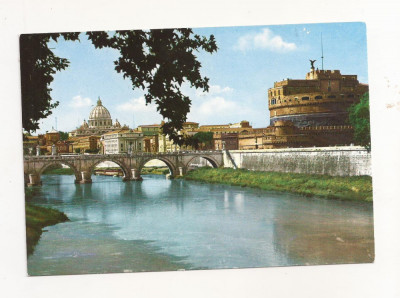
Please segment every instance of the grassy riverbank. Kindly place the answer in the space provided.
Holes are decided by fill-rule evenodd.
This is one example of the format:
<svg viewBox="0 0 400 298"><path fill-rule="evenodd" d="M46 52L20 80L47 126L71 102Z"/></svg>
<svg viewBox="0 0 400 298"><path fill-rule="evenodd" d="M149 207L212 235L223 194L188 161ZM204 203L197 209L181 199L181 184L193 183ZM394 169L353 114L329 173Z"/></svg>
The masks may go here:
<svg viewBox="0 0 400 298"><path fill-rule="evenodd" d="M54 225L58 223L68 221L68 217L63 213L57 210L51 208L47 208L34 205L30 203L26 202L25 206L26 220L26 228L27 254L29 255L33 253L34 247L38 242L43 231L42 229L47 226Z"/></svg>
<svg viewBox="0 0 400 298"><path fill-rule="evenodd" d="M69 168L57 168L53 169L49 169L43 172L45 173L42 174L62 175L73 175L74 173L73 169Z"/></svg>
<svg viewBox="0 0 400 298"><path fill-rule="evenodd" d="M336 177L325 175L311 175L290 173L262 172L244 170L203 168L199 168L188 173L184 179L216 183L228 184L245 187L253 187L271 191L290 192L310 197L315 196L331 199L362 201L372 201L372 180L370 176Z"/></svg>
<svg viewBox="0 0 400 298"><path fill-rule="evenodd" d="M142 167L141 174L144 175L148 174L157 175L165 175L170 173L168 167L144 167L143 169Z"/></svg>

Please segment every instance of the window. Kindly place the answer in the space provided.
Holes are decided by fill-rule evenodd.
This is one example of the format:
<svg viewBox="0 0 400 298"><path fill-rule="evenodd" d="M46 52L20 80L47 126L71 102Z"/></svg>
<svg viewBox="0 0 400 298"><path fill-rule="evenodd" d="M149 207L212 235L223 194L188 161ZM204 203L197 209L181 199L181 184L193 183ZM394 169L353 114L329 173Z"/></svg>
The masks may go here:
<svg viewBox="0 0 400 298"><path fill-rule="evenodd" d="M328 98L333 99L337 97L334 95L329 95Z"/></svg>
<svg viewBox="0 0 400 298"><path fill-rule="evenodd" d="M354 98L354 94L348 94L348 96L346 97L350 98Z"/></svg>
<svg viewBox="0 0 400 298"><path fill-rule="evenodd" d="M322 96L318 95L319 96L315 96L315 98L316 100L321 99L322 99Z"/></svg>
<svg viewBox="0 0 400 298"><path fill-rule="evenodd" d="M306 97L302 97L302 100L309 100L309 97L307 95Z"/></svg>

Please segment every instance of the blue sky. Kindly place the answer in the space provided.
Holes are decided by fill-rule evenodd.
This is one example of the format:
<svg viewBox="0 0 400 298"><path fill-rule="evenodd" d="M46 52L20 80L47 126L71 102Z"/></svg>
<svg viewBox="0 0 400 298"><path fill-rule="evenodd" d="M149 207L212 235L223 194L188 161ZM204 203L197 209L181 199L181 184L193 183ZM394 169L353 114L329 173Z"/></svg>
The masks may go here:
<svg viewBox="0 0 400 298"><path fill-rule="evenodd" d="M303 79L310 68L309 59L316 59L315 67L321 68L321 49L320 40L322 32L324 49L324 69L339 69L344 74L357 74L361 83L368 83L366 36L366 26L362 23L331 23L327 24L310 24L238 27L202 28L193 29L195 33L215 36L219 50L212 55L202 52L197 54L199 60L202 64L201 74L210 78L210 92L206 94L186 86L181 90L192 98L192 107L187 120L208 124L234 123L247 119L254 127L265 127L269 125L269 116L267 102L267 91L275 82L286 78ZM111 114L114 122L117 117L121 124L134 125L160 123L162 119L154 105L144 105L143 90L132 90L130 82L115 71L113 62L118 56L118 51L107 49L96 50L82 33L80 42L60 41L49 45L58 56L67 58L71 65L65 70L55 74L52 86L52 97L60 103L51 116L41 121L41 129L36 132L41 134L56 125L56 116L58 130L70 131L87 119L99 95Z"/></svg>

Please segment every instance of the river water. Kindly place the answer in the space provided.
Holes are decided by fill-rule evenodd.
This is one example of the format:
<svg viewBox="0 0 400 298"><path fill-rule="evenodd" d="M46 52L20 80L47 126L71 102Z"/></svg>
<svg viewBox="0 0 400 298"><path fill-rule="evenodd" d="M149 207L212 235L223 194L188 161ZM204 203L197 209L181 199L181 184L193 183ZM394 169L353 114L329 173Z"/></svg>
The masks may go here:
<svg viewBox="0 0 400 298"><path fill-rule="evenodd" d="M74 176L62 175L42 175L43 184L33 199L34 204L55 208L67 214L71 221L47 227L33 253L28 259L28 274L36 275L99 273L232 268L374 262L373 218L372 204L305 198L296 195L267 192L262 190L181 180L167 180L164 176L146 175L142 182L122 182L120 177L94 176L92 184L74 185Z"/></svg>

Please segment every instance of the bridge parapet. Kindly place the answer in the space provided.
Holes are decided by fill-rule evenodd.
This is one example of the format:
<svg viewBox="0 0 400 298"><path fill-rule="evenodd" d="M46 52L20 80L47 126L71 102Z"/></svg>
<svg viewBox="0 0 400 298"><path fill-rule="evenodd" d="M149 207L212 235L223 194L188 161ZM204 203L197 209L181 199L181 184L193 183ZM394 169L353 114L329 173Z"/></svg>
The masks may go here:
<svg viewBox="0 0 400 298"><path fill-rule="evenodd" d="M126 153L120 154L89 154L69 155L65 155L61 154L57 155L24 155L24 160L43 160L41 159L50 160L56 160L63 159L67 160L76 159L99 159L99 158L103 159L107 157L112 158L128 158L141 157L164 156L171 156L190 155L188 156L197 155L201 156L204 155L208 155L213 154L217 155L222 154L223 150L200 150L196 151L185 151L163 152L141 152L130 154Z"/></svg>

